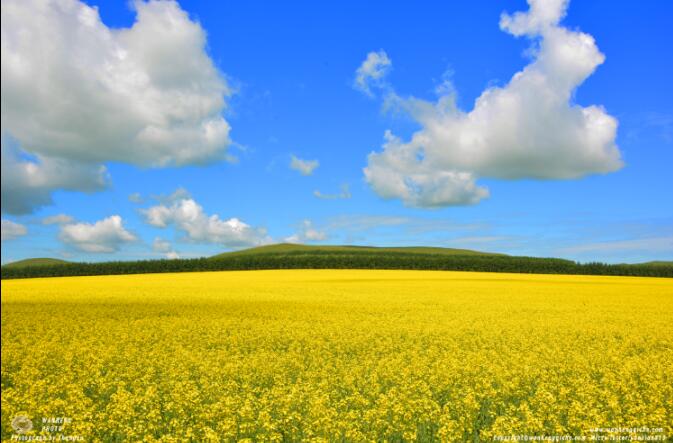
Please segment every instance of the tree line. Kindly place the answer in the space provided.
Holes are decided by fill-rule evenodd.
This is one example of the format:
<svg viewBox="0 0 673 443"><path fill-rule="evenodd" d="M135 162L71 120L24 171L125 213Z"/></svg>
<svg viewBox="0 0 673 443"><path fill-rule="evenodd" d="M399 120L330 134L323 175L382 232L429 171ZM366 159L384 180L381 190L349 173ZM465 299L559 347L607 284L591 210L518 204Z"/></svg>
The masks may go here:
<svg viewBox="0 0 673 443"><path fill-rule="evenodd" d="M673 265L582 263L562 259L489 255L454 255L396 252L374 253L370 251L355 252L311 251L288 252L224 256L212 258L176 259L101 262L93 263L69 263L49 265L1 268L1 279L45 277L110 275L156 273L243 270L298 269L346 269L439 270L548 274L610 275L624 276L673 277Z"/></svg>

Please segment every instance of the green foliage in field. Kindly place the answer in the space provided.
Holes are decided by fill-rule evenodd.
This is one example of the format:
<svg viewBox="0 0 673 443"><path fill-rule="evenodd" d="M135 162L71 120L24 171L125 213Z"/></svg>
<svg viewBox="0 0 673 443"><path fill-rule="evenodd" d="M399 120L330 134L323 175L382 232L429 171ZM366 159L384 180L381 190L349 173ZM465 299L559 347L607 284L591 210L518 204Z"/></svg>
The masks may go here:
<svg viewBox="0 0 673 443"><path fill-rule="evenodd" d="M15 268L16 267L2 267L2 279L19 278L88 275L108 275L177 272L219 271L226 270L301 269L393 269L438 270L556 274L606 275L673 277L673 266L652 265L611 265L600 263L588 263L582 264L562 259L506 256L500 255L456 255L436 253L401 252L387 250L379 251L353 249L342 250L307 249L283 252L248 253L232 253L209 258L92 263L71 263L47 266Z"/></svg>

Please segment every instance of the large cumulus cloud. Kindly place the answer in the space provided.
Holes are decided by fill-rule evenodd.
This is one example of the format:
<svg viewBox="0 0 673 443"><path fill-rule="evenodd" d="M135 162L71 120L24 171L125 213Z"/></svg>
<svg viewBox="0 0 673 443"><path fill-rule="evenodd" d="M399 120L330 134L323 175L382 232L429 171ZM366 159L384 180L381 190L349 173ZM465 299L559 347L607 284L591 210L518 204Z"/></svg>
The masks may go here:
<svg viewBox="0 0 673 443"><path fill-rule="evenodd" d="M403 99L393 94L387 100L407 110L422 127L406 142L387 131L382 151L371 153L364 171L367 182L383 198L397 198L412 206L427 207L473 204L488 196L489 190L477 184L478 177L505 179L573 179L596 173L607 173L620 169L623 164L616 143L617 120L597 105L583 107L573 102L573 92L605 59L590 35L562 27L559 23L566 13L567 0L529 0L530 11L501 15L500 28L515 36L526 36L534 40L534 60L502 87L489 87L477 98L472 111L465 112L457 108L449 87L435 104L417 99Z"/></svg>
<svg viewBox="0 0 673 443"><path fill-rule="evenodd" d="M132 27L125 29L111 29L102 22L97 9L76 0L6 0L2 6L2 137L15 141L16 149L3 141L3 212L25 213L40 205L49 204L52 190L61 189L89 191L99 189L105 184L104 162L121 162L148 167L200 164L224 158L229 139L229 125L221 115L230 89L206 52L206 34L199 24L195 22L173 1L135 2L136 20ZM16 167L21 171L5 179L5 172ZM38 180L30 176L47 177Z"/></svg>

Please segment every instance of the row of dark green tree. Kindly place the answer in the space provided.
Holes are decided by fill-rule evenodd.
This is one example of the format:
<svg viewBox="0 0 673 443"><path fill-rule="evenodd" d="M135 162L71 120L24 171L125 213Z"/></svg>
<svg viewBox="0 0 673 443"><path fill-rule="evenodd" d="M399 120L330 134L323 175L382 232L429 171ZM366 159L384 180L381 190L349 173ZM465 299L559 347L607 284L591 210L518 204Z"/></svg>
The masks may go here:
<svg viewBox="0 0 673 443"><path fill-rule="evenodd" d="M183 272L280 269L386 269L441 270L553 274L604 275L673 277L673 265L581 263L561 259L488 255L452 255L396 252L376 253L368 252L301 251L297 252L234 255L215 258L102 262L98 263L71 263L52 265L17 267L2 267L1 274L2 279L44 277Z"/></svg>

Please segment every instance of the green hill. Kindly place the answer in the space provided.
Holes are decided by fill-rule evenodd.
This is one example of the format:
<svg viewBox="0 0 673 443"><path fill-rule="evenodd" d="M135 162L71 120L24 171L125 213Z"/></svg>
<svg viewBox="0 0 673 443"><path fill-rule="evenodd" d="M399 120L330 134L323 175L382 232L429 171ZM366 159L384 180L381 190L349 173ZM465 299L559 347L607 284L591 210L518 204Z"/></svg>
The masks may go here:
<svg viewBox="0 0 673 443"><path fill-rule="evenodd" d="M653 266L673 266L673 261L651 261L649 262L641 263L642 265Z"/></svg>
<svg viewBox="0 0 673 443"><path fill-rule="evenodd" d="M13 262L3 265L3 267L14 268L19 268L41 266L46 266L64 264L71 263L64 260L52 258L31 258Z"/></svg>
<svg viewBox="0 0 673 443"><path fill-rule="evenodd" d="M649 264L629 264L580 263L564 259L516 256L479 252L471 250L433 247L380 247L358 246L324 246L289 244L275 244L199 258L166 260L113 261L92 263L70 262L53 259L38 259L26 260L2 266L1 279L57 276L102 275L240 270L299 269L384 269L443 270L489 272L642 276L673 278L673 265L660 262Z"/></svg>
<svg viewBox="0 0 673 443"><path fill-rule="evenodd" d="M367 246L345 245L340 246L332 245L312 245L285 243L275 244L251 248L237 251L221 253L211 257L213 259L236 256L249 255L284 254L319 253L371 253L376 254L397 253L470 256L474 255L497 256L505 256L505 254L489 253L465 249L461 249L437 247L424 247L420 246L408 247L379 247Z"/></svg>

